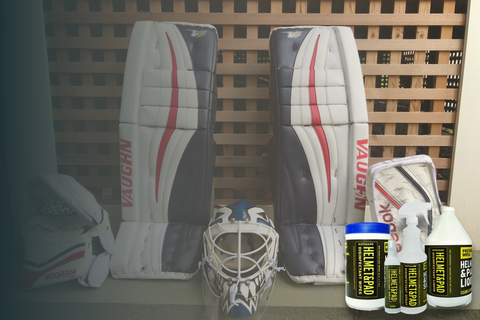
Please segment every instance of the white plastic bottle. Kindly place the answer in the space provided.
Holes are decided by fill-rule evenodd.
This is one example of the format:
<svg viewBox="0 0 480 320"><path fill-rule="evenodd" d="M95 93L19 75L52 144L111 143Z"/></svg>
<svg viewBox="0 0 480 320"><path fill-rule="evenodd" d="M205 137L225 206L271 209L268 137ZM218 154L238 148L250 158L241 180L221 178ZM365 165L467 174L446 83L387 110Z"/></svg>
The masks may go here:
<svg viewBox="0 0 480 320"><path fill-rule="evenodd" d="M420 238L421 230L417 227L418 221L417 215L422 214L428 223L427 212L431 207L431 203L406 203L400 208L398 216L406 219L407 226L404 230L404 239L402 251L397 255L401 265L401 278L402 284L401 293L401 312L408 314L417 314L422 312L426 309L427 303L427 288L428 284L427 275L427 256L422 250Z"/></svg>
<svg viewBox="0 0 480 320"><path fill-rule="evenodd" d="M472 301L472 241L455 215L454 208L450 207L443 207L441 219L437 221L435 228L426 241L425 248L428 258L428 266L429 284L427 296L428 304L432 306L447 307L455 307L467 305Z"/></svg>
<svg viewBox="0 0 480 320"><path fill-rule="evenodd" d="M385 307L384 305L385 312L390 314L399 313L401 309L400 299L401 295L400 272L400 262L397 256L396 240L390 240L388 243L388 255L385 261Z"/></svg>

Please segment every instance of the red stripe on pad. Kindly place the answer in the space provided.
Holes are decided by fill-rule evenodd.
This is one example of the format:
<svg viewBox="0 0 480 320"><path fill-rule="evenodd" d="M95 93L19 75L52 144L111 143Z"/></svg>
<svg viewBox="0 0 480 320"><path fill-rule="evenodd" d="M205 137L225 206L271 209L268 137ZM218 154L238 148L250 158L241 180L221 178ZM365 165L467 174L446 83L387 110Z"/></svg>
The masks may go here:
<svg viewBox="0 0 480 320"><path fill-rule="evenodd" d="M401 208L401 206L386 190L376 182L375 183L375 188L394 206L397 210Z"/></svg>
<svg viewBox="0 0 480 320"><path fill-rule="evenodd" d="M57 268L72 261L86 257L85 256L85 251L83 250L73 254L62 260L50 267L44 270L36 271L24 268L22 269L20 287L24 289L31 288L43 275L45 280L50 278L48 272ZM77 278L76 269L72 270L63 270L63 274L65 278ZM58 276L54 279L59 279L63 277ZM68 273L64 272L68 271Z"/></svg>
<svg viewBox="0 0 480 320"><path fill-rule="evenodd" d="M331 196L331 167L329 150L327 138L324 130L321 124L321 119L320 114L318 108L316 91L315 80L315 64L317 55L317 51L320 35L318 35L316 40L315 45L310 64L309 73L309 94L310 108L312 121L312 125L315 131L321 146L324 160L326 173L327 177L328 201L329 203Z"/></svg>
<svg viewBox="0 0 480 320"><path fill-rule="evenodd" d="M179 92L177 74L177 63L172 43L169 36L167 32L165 32L169 44L172 61L172 69L171 78L172 86L171 101L169 113L167 121L167 126L162 136L157 155L156 168L155 193L155 199L158 204L159 182L160 178L161 168L166 150L171 137L176 127L177 116L179 96Z"/></svg>

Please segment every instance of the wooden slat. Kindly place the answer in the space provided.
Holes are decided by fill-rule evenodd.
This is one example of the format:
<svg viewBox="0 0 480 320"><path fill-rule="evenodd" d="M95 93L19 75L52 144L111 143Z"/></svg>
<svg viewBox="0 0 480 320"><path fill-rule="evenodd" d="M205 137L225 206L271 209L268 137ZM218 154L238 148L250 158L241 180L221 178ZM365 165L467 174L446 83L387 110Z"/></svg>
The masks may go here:
<svg viewBox="0 0 480 320"><path fill-rule="evenodd" d="M109 132L56 132L55 135L55 141L58 143L119 143L119 136L118 132L111 133Z"/></svg>
<svg viewBox="0 0 480 320"><path fill-rule="evenodd" d="M364 64L361 65L362 68L367 68L367 69L377 65L378 53L374 51L366 51L365 54L365 59ZM362 70L364 73L364 88L376 88L376 74L369 74ZM379 33L380 29L379 26L368 26L367 31L367 38L373 41L378 40L380 35ZM370 1L369 6L369 12L372 14L377 14L381 12L382 3L377 0L375 1ZM369 114L373 112L375 107L375 101L372 99L368 99L366 102L367 110ZM371 134L373 130L372 124L369 124L369 133Z"/></svg>
<svg viewBox="0 0 480 320"><path fill-rule="evenodd" d="M122 86L75 86L61 85L59 86L51 86L51 95L54 97L121 97L122 93Z"/></svg>
<svg viewBox="0 0 480 320"><path fill-rule="evenodd" d="M363 39L357 39L356 43L358 50L367 51L399 51L420 50L443 51L458 51L463 49L463 40L455 39L439 40L435 39L421 40L416 39L410 40L400 39L396 40L384 39L375 40ZM248 39L219 39L219 49L224 50L268 50L268 39L256 39L252 40Z"/></svg>
<svg viewBox="0 0 480 320"><path fill-rule="evenodd" d="M271 185L268 179L264 179L256 178L258 179L235 178L214 178L214 184L215 188L229 188L232 186L239 189L244 188L254 188L256 189L267 188ZM87 177L79 176L74 178L83 186L87 188L94 187L101 187L116 186L120 185L120 177L107 177L89 176ZM443 190L447 187L448 183L447 181L437 181L440 190Z"/></svg>
<svg viewBox="0 0 480 320"><path fill-rule="evenodd" d="M268 165L266 158L258 156L216 156L215 165L219 167L237 166L238 167L264 167Z"/></svg>
<svg viewBox="0 0 480 320"><path fill-rule="evenodd" d="M252 63L240 64L231 64L221 63L217 65L217 74L222 75L270 75L270 64L256 64Z"/></svg>
<svg viewBox="0 0 480 320"><path fill-rule="evenodd" d="M120 186L120 177L108 177L90 176L86 177L80 176L75 177L75 179L83 186L88 188L89 187L99 187L116 186Z"/></svg>
<svg viewBox="0 0 480 320"><path fill-rule="evenodd" d="M70 110L55 109L53 112L53 120L89 120L93 121L98 120L107 120L118 121L120 113L120 110L108 110L110 109L102 110L103 109L95 110L85 110L87 109L79 110Z"/></svg>
<svg viewBox="0 0 480 320"><path fill-rule="evenodd" d="M269 91L268 88L243 88L227 87L217 88L218 98L223 99L268 99L269 95Z"/></svg>
<svg viewBox="0 0 480 320"><path fill-rule="evenodd" d="M57 36L55 37L47 37L46 39L47 47L52 48L77 49L112 49L110 50L119 49L128 49L129 39L125 37L91 37L63 37Z"/></svg>
<svg viewBox="0 0 480 320"><path fill-rule="evenodd" d="M401 15L381 14L358 15L352 14L301 14L261 13L186 13L132 12L128 13L118 12L91 12L87 13L69 12L46 12L44 15L46 23L65 24L133 24L137 21L147 20L156 21L172 21L198 23L207 23L215 25L278 25L280 21L282 25L350 25L369 26L374 25L383 26L422 26L441 25L460 26L465 24L465 14L405 14Z"/></svg>
<svg viewBox="0 0 480 320"><path fill-rule="evenodd" d="M448 158L432 158L432 160L434 164L436 169L441 169L450 168L452 160ZM369 158L368 166L369 165L370 166L377 163L385 161L391 160L394 158L390 158L383 157L379 158Z"/></svg>
<svg viewBox="0 0 480 320"><path fill-rule="evenodd" d="M369 112L369 122L372 123L454 123L456 119L456 113L430 112L419 112L415 113L409 112ZM59 110L53 110L53 120L85 120L96 121L94 120L119 121L120 110ZM216 114L216 122L270 122L270 114L266 111L218 111Z"/></svg>
<svg viewBox="0 0 480 320"><path fill-rule="evenodd" d="M428 75L460 75L461 71L461 64L366 64L362 64L361 66L363 75L415 75L419 76ZM123 73L125 68L124 62L50 62L49 69L51 73ZM217 75L270 75L270 64L256 64L252 63L246 64L231 64L219 63L217 66Z"/></svg>
<svg viewBox="0 0 480 320"><path fill-rule="evenodd" d="M461 72L461 65L449 64L362 64L361 66L363 75L410 75L414 76L435 75L459 75Z"/></svg>
<svg viewBox="0 0 480 320"><path fill-rule="evenodd" d="M463 49L463 40L457 39L451 39L439 40L435 39L421 40L417 39L411 40L385 40L381 39L377 40L359 39L356 42L358 50L367 51L397 51L420 50L443 51L458 51ZM129 38L109 38L105 37L101 38L77 37L47 37L46 41L49 48L80 49L128 49ZM221 38L218 42L218 46L219 50L268 50L268 39L257 39Z"/></svg>
<svg viewBox="0 0 480 320"><path fill-rule="evenodd" d="M402 39L391 40L385 39L374 40L376 41L365 39L357 39L356 41L358 50L369 51L402 51L419 50L426 51L424 50L439 51L458 51L463 49L463 40L457 39L448 39L444 40L430 39L425 40L421 39L414 39L410 40Z"/></svg>
<svg viewBox="0 0 480 320"><path fill-rule="evenodd" d="M228 143L222 144L217 144L217 148L221 148L223 156L234 156L235 146ZM234 88L234 75L226 75L222 77L223 87L227 90ZM225 25L222 27L223 31L223 38L228 39L233 39L235 34L234 26L230 25ZM234 62L235 55L233 51L223 50L223 63L233 64ZM223 13L229 14L234 12L234 0L229 0L227 1L223 1ZM222 133L224 134L233 135L235 127L233 123L222 123ZM223 111L234 111L234 103L233 99L225 99L218 97L223 100ZM223 178L234 178L234 168L230 166L226 167L223 167L222 174ZM231 185L227 188L223 188L223 197L228 198L234 198L234 191ZM215 137L221 136L221 134L216 134Z"/></svg>
<svg viewBox="0 0 480 320"><path fill-rule="evenodd" d="M369 142L370 146L453 146L453 136L445 136L423 135L411 136L413 135L371 135Z"/></svg>
<svg viewBox="0 0 480 320"><path fill-rule="evenodd" d="M219 122L270 122L270 113L267 111L217 111L216 114L216 121Z"/></svg>
<svg viewBox="0 0 480 320"><path fill-rule="evenodd" d="M82 155L77 154L73 155L57 155L57 163L60 165L99 165L120 166L120 155L97 155L99 154L93 155L90 154L86 155Z"/></svg>
<svg viewBox="0 0 480 320"><path fill-rule="evenodd" d="M214 138L218 146L219 145L266 145L271 138L271 135L263 134L214 134Z"/></svg>
<svg viewBox="0 0 480 320"><path fill-rule="evenodd" d="M88 62L83 61L79 62L49 62L49 69L50 73L124 73L125 66L125 62Z"/></svg>
<svg viewBox="0 0 480 320"><path fill-rule="evenodd" d="M456 113L430 112L368 112L368 119L369 123L455 123L456 119Z"/></svg>
<svg viewBox="0 0 480 320"><path fill-rule="evenodd" d="M390 88L386 89L366 88L365 90L367 99L393 99L406 100L413 99L436 100L443 100L456 99L458 96L458 89L450 89L446 90L442 89L400 89ZM243 99L268 99L269 95L269 92L267 88L218 88L218 98Z"/></svg>
<svg viewBox="0 0 480 320"><path fill-rule="evenodd" d="M367 99L394 100L410 100L414 99L423 100L443 100L456 99L458 96L458 89L422 89L390 88L372 89L374 88L366 88L365 90Z"/></svg>
<svg viewBox="0 0 480 320"><path fill-rule="evenodd" d="M445 180L437 180L437 186L439 191L448 191L449 187L449 181Z"/></svg>
<svg viewBox="0 0 480 320"><path fill-rule="evenodd" d="M247 39L257 39L259 26L255 25L250 25L246 27L246 35ZM257 101L250 99L245 101L245 112L249 113L257 111ZM247 13L252 14L258 13L258 2L255 0L247 0ZM258 59L258 51L250 51L246 53L246 63L251 64L257 63ZM257 134L257 123L249 121L245 123L245 132L248 134ZM250 166L244 167L245 177L248 178L257 178L256 174L257 168ZM246 87L257 87L257 75L246 75ZM257 146L250 145L245 147L245 156L252 157L257 155ZM254 189L248 188L245 192L244 197L249 198L253 198L257 195Z"/></svg>

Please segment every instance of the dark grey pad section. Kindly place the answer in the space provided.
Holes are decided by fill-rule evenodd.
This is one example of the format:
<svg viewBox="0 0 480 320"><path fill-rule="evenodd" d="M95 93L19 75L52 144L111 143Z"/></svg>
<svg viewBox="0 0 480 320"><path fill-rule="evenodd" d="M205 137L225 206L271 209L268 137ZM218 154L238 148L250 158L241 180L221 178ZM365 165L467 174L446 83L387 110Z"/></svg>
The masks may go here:
<svg viewBox="0 0 480 320"><path fill-rule="evenodd" d="M325 275L325 264L322 240L320 234L316 225L299 224L301 225L280 226L282 237L280 237L280 244L283 249L282 251L283 263L290 275L294 276Z"/></svg>
<svg viewBox="0 0 480 320"><path fill-rule="evenodd" d="M203 232L205 231L206 227L202 225L197 225L181 223L169 223L165 232L162 254L162 260L163 262L162 271L167 272L190 273L194 273L198 268L198 261L200 261L202 241Z"/></svg>

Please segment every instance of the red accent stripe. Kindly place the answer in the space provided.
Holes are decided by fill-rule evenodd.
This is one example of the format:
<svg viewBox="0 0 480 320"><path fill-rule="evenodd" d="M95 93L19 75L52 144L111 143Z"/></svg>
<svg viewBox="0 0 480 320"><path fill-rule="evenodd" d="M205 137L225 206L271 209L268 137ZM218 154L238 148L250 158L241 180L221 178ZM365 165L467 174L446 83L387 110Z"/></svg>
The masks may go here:
<svg viewBox="0 0 480 320"><path fill-rule="evenodd" d="M401 208L401 206L386 190L376 182L375 183L375 188L394 206L397 210Z"/></svg>
<svg viewBox="0 0 480 320"><path fill-rule="evenodd" d="M84 250L78 252L73 254L50 267L44 270L37 271L31 270L24 268L22 270L20 287L26 289L24 288L29 288L33 286L36 281L41 277L45 275L50 271L55 269L60 266L68 263L75 260L79 259L84 258L85 254ZM76 273L73 274L76 276Z"/></svg>
<svg viewBox="0 0 480 320"><path fill-rule="evenodd" d="M318 107L317 100L315 82L315 65L317 53L318 44L320 36L319 34L315 44L314 50L311 61L309 70L309 92L310 108L312 121L312 125L316 133L319 140L321 146L324 159L325 167L327 178L328 202L330 202L331 194L331 167L329 150L328 143L325 132L321 124L321 119Z"/></svg>
<svg viewBox="0 0 480 320"><path fill-rule="evenodd" d="M177 74L177 63L172 43L169 36L167 32L165 32L169 45L171 55L172 59L172 69L171 78L172 86L171 101L169 113L167 121L167 126L162 136L157 155L156 170L155 193L156 202L158 202L158 192L161 169L162 164L165 153L170 139L176 127L177 116L179 96L179 92Z"/></svg>

